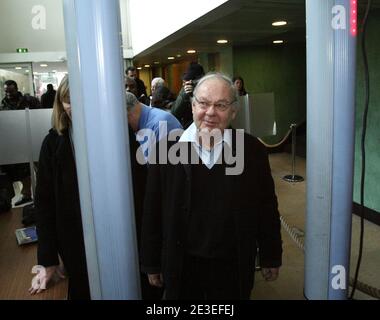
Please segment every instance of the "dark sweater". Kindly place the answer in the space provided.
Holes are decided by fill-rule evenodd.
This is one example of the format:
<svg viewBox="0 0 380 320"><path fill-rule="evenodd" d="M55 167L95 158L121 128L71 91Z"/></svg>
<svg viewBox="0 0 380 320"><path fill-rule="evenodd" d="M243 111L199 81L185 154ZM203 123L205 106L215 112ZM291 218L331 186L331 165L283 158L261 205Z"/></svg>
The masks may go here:
<svg viewBox="0 0 380 320"><path fill-rule="evenodd" d="M236 256L236 240L234 236L235 227L231 210L231 192L230 188L231 182L231 177L224 174L225 169L225 165L221 164L215 164L210 170L202 163L197 165L192 165L192 206L190 211L187 249L187 253L193 256L215 259L216 258L230 258Z"/></svg>

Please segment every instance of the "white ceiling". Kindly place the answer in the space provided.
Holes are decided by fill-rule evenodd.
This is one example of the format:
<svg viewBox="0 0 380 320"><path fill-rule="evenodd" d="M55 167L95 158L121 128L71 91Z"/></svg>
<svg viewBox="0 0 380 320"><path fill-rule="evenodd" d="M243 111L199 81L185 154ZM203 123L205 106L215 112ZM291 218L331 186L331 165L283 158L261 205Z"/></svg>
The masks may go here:
<svg viewBox="0 0 380 320"><path fill-rule="evenodd" d="M188 58L187 49L195 49L199 53L205 52L207 53L218 52L222 46L271 45L273 40L281 39L288 43L306 43L305 0L231 0L188 25L178 32L169 36L136 56L134 60L136 65L141 66L147 64L152 65L155 60L163 64L168 64L167 56L181 55L176 61ZM272 27L272 21L285 20L289 23L283 27ZM360 1L359 12L362 16L367 2ZM216 44L217 39L226 39L230 42L226 45ZM375 0L373 4L373 9L380 8L380 0Z"/></svg>
<svg viewBox="0 0 380 320"><path fill-rule="evenodd" d="M191 48L201 52L217 52L221 46L215 42L220 38L225 38L229 40L229 44L223 46L239 46L271 44L272 40L281 37L286 43L293 42L305 42L305 0L230 0L162 40L135 56L135 64L151 64L155 61L168 63L167 56L182 55L175 60L187 58L186 50ZM28 48L30 52L55 52L60 53L65 51L62 0L0 0L0 55L6 53L15 53L16 48ZM35 30L32 26L32 21L36 14L32 14L32 8L41 5L46 9L46 30ZM272 27L271 23L279 19L288 21L288 26L277 28ZM144 28L144 12L138 17L141 21L141 37L145 36L149 31ZM170 14L157 12L157 25L164 19L170 19ZM56 70L65 65L65 61L59 63L51 69ZM372 2L374 8L380 8L380 0L376 0ZM367 1L359 1L362 13ZM39 73L39 64L34 64L34 69ZM188 5L197 5L194 1ZM39 60L49 59L45 57ZM32 61L40 61L36 59Z"/></svg>

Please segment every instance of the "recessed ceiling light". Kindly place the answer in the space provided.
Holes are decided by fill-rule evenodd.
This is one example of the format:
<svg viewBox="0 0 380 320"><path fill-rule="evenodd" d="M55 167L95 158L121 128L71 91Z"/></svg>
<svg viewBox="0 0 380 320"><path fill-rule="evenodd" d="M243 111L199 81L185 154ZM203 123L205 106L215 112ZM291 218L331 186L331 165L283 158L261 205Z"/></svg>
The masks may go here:
<svg viewBox="0 0 380 320"><path fill-rule="evenodd" d="M167 60L174 60L176 58L171 56L167 58L169 59Z"/></svg>
<svg viewBox="0 0 380 320"><path fill-rule="evenodd" d="M143 68L141 67L137 67L138 70L141 70Z"/></svg>
<svg viewBox="0 0 380 320"><path fill-rule="evenodd" d="M22 70L22 67L16 66L18 67L15 67L16 70Z"/></svg>
<svg viewBox="0 0 380 320"><path fill-rule="evenodd" d="M40 67L48 67L48 65L46 64L40 64Z"/></svg>
<svg viewBox="0 0 380 320"><path fill-rule="evenodd" d="M186 53L191 54L196 53L196 50L192 49L186 51L188 52Z"/></svg>
<svg viewBox="0 0 380 320"><path fill-rule="evenodd" d="M181 54L179 54L175 55L179 58L181 57Z"/></svg>
<svg viewBox="0 0 380 320"><path fill-rule="evenodd" d="M53 73L56 73L58 71L56 70L52 70Z"/></svg>
<svg viewBox="0 0 380 320"><path fill-rule="evenodd" d="M222 39L218 40L217 39L217 43L221 44L225 44L228 43L228 40Z"/></svg>
<svg viewBox="0 0 380 320"><path fill-rule="evenodd" d="M272 26L282 26L287 25L287 22L285 21L276 21L272 23Z"/></svg>
<svg viewBox="0 0 380 320"><path fill-rule="evenodd" d="M149 68L150 66L151 65L148 64L144 65L144 67Z"/></svg>
<svg viewBox="0 0 380 320"><path fill-rule="evenodd" d="M160 62L159 61L155 61L154 64L159 64Z"/></svg>
<svg viewBox="0 0 380 320"><path fill-rule="evenodd" d="M25 70L25 73L29 73L31 71L29 70Z"/></svg>
<svg viewBox="0 0 380 320"><path fill-rule="evenodd" d="M285 41L281 40L274 40L273 43L276 44L281 44Z"/></svg>

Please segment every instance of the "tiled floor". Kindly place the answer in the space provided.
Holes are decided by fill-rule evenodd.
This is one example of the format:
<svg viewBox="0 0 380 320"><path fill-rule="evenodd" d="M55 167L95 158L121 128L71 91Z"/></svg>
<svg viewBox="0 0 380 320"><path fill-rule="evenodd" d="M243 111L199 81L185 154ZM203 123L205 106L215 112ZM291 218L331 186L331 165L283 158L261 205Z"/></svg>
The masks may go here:
<svg viewBox="0 0 380 320"><path fill-rule="evenodd" d="M286 231L282 227L283 249L283 265L280 270L280 275L279 279L273 282L265 282L259 273L256 274L255 288L252 293L252 299L280 299L297 300L304 299L303 293L304 283L304 255L301 249L298 248ZM289 226L304 231L306 211L306 182L294 183L289 183L282 180L283 175L291 174L291 155L287 153L270 154L270 161L278 199L280 212L287 222ZM365 220L365 236L362 263L359 275L359 280L372 286L380 289L380 275L379 271L380 261L380 227ZM351 278L354 274L358 250L358 244L360 225L360 220L357 216L353 215L352 227L351 266ZM306 180L306 163L305 159L296 157L296 174L303 176ZM373 298L357 290L354 298L359 299L373 299Z"/></svg>

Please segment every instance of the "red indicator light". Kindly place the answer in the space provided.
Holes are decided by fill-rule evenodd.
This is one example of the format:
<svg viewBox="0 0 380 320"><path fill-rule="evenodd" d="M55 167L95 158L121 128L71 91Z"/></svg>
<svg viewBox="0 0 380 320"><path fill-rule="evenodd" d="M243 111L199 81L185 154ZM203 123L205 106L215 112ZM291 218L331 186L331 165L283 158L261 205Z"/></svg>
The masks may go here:
<svg viewBox="0 0 380 320"><path fill-rule="evenodd" d="M357 1L355 0L351 0L350 5L350 32L352 36L356 36L357 34Z"/></svg>

